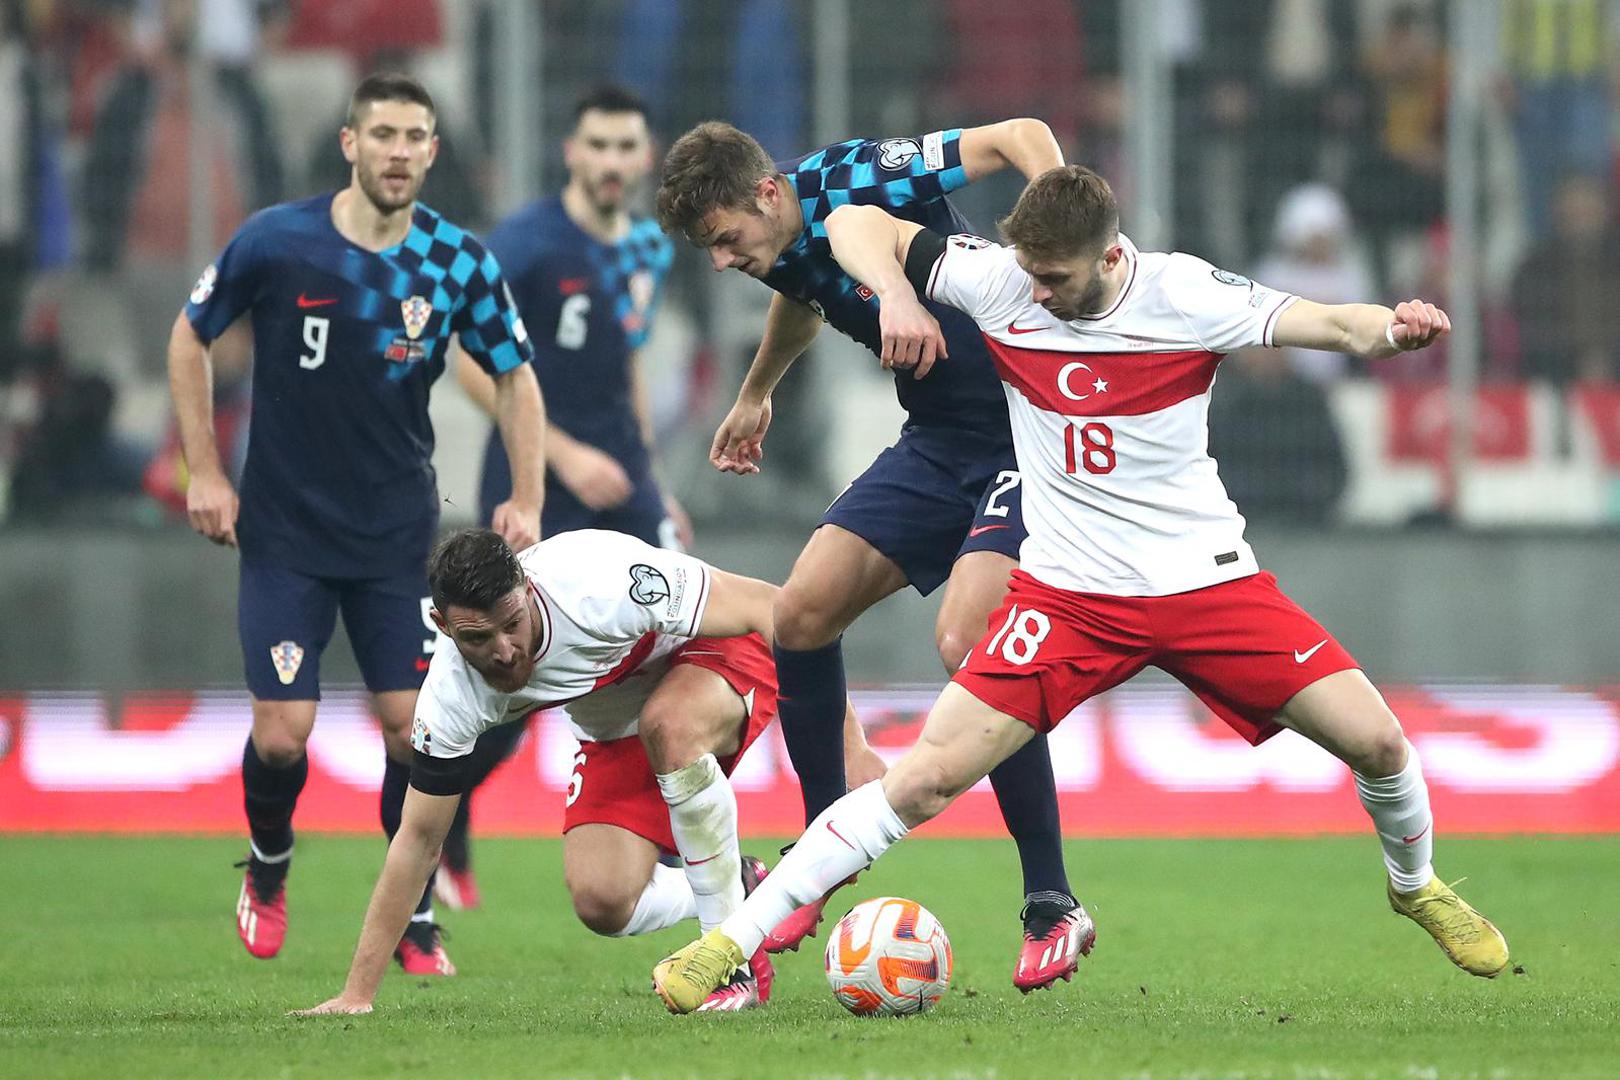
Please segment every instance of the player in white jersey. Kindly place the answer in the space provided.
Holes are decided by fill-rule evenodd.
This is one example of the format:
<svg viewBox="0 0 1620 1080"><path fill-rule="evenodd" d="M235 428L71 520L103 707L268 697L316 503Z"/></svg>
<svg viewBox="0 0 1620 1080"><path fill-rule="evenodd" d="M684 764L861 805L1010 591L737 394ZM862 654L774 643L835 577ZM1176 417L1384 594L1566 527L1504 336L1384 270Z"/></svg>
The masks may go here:
<svg viewBox="0 0 1620 1080"><path fill-rule="evenodd" d="M1429 303L1326 306L1274 291L1185 254L1140 252L1118 232L1118 211L1108 183L1089 169L1068 165L1033 180L1002 227L1011 248L970 236L943 237L864 205L841 207L826 220L833 253L847 271L881 297L885 352L913 360L940 332L913 290L973 315L988 340L1009 404L1029 534L1001 610L931 712L918 742L885 776L832 804L735 916L654 968L654 985L671 1011L689 1012L712 990L703 974L758 946L760 929L868 864L907 832L932 817L1038 731L1048 731L1084 700L1124 681L1151 663L1177 677L1252 744L1291 727L1347 762L1382 844L1390 905L1428 931L1455 964L1475 975L1494 977L1508 964L1507 944L1496 928L1433 875L1433 822L1419 761L1385 702L1343 647L1260 571L1207 450L1207 402L1223 353L1250 346L1321 348L1377 360L1426 346L1450 329L1448 316Z"/></svg>
<svg viewBox="0 0 1620 1080"><path fill-rule="evenodd" d="M615 532L587 530L561 534L515 555L493 531L464 529L439 543L428 565L434 621L442 633L419 698L411 738L415 758L402 819L372 898L344 991L309 1013L369 1012L388 959L437 860L466 784L473 745L485 730L563 705L582 744L563 822L565 878L579 918L594 931L617 937L653 932L695 916L706 931L734 912L764 869L737 851L737 803L727 778L736 761L776 716L776 679L768 643L775 586L715 569L694 558ZM761 1003L769 995L770 966L763 952L724 975L705 1008L730 1011ZM865 749L852 711L846 711L846 736ZM660 851L680 854L683 871L659 864Z"/></svg>

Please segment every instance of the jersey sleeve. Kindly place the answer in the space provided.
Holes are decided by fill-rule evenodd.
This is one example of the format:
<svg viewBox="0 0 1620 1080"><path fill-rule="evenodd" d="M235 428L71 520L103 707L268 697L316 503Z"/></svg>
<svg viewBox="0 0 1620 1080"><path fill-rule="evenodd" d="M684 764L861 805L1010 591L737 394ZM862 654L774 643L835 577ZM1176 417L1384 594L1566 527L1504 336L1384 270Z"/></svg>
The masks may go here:
<svg viewBox="0 0 1620 1080"><path fill-rule="evenodd" d="M533 348L525 325L495 255L479 247L475 255L464 250L463 256L476 258L476 264L469 275L459 303L452 313L450 326L458 333L461 347L490 374L497 375L510 371L533 359Z"/></svg>
<svg viewBox="0 0 1620 1080"><path fill-rule="evenodd" d="M918 265L908 256L907 274L925 297L957 308L974 318L983 328L998 329L1010 322L1032 301L1030 279L1017 262L1013 250L971 234L960 234L944 237L925 231L912 240L914 252L919 243L926 243L925 251L939 252L931 266Z"/></svg>
<svg viewBox="0 0 1620 1080"><path fill-rule="evenodd" d="M846 202L898 208L935 200L968 184L960 149L961 128L936 131L918 138L908 136L856 143L845 161L823 163L824 190L829 210Z"/></svg>
<svg viewBox="0 0 1620 1080"><path fill-rule="evenodd" d="M712 583L711 570L704 562L683 553L654 547L634 537L609 531L584 530L559 535L531 550L543 561L564 560L571 568L564 587L574 592L574 607L584 627L605 641L630 642L650 632L695 638L706 608Z"/></svg>
<svg viewBox="0 0 1620 1080"><path fill-rule="evenodd" d="M454 644L441 637L427 676L418 695L410 739L412 747L417 753L438 759L460 758L470 754L478 737L488 725L480 711L466 676L453 663L441 661L440 653L445 650L454 651Z"/></svg>
<svg viewBox="0 0 1620 1080"><path fill-rule="evenodd" d="M1273 335L1278 317L1298 298L1292 294L1267 288L1241 275L1217 268L1197 257L1180 253L1173 255L1165 291L1171 304L1183 318L1192 337L1204 348L1217 353L1227 353L1248 347L1273 345Z"/></svg>
<svg viewBox="0 0 1620 1080"><path fill-rule="evenodd" d="M262 215L255 215L241 226L215 261L204 268L189 295L185 310L186 317L199 337L205 344L213 341L254 304L265 278L265 222Z"/></svg>

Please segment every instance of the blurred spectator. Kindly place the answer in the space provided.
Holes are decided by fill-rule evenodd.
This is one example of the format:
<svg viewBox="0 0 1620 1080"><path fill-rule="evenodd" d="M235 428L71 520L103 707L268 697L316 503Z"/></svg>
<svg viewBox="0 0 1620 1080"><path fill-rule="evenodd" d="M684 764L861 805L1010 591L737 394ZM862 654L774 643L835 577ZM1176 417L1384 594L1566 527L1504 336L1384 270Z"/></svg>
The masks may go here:
<svg viewBox="0 0 1620 1080"><path fill-rule="evenodd" d="M147 455L143 449L117 436L111 426L117 391L100 375L68 373L54 348L37 348L30 364L40 391L40 404L36 420L22 438L10 485L9 514L14 521L55 521L81 510L91 517L103 517L102 504L110 497L138 495Z"/></svg>
<svg viewBox="0 0 1620 1080"><path fill-rule="evenodd" d="M1552 233L1534 245L1517 272L1512 296L1522 335L1522 374L1562 385L1575 381L1610 381L1620 374L1616 351L1620 348L1620 237L1614 227L1610 194L1604 180L1576 174L1557 186L1552 213Z"/></svg>
<svg viewBox="0 0 1620 1080"><path fill-rule="evenodd" d="M1323 387L1297 374L1277 350L1253 349L1234 353L1222 363L1216 392L1212 395L1209 424L1211 452L1228 493L1248 520L1319 524L1331 520L1348 478L1343 446Z"/></svg>
<svg viewBox="0 0 1620 1080"><path fill-rule="evenodd" d="M1368 51L1364 65L1373 111L1374 135L1349 189L1357 219L1369 229L1376 270L1388 291L1406 291L1417 274L1423 231L1442 217L1444 210L1445 117L1447 84L1446 60L1434 22L1416 4L1402 3L1389 13L1382 38Z"/></svg>
<svg viewBox="0 0 1620 1080"><path fill-rule="evenodd" d="M353 58L355 70L362 73L395 66L384 60L401 53L440 46L444 36L438 0L293 0L285 40L288 49L332 49L345 51Z"/></svg>
<svg viewBox="0 0 1620 1080"><path fill-rule="evenodd" d="M256 17L248 0L200 0L161 0L141 6L132 50L108 90L96 118L84 168L84 202L88 227L86 260L91 269L104 270L121 266L128 247L160 261L178 261L186 257L193 197L190 159L193 154L207 154L214 215L208 247L222 247L250 205L265 205L280 198L281 176L267 110L242 57L221 24ZM193 137L188 59L198 47L198 24L217 28L210 39L225 51L211 67L218 99L210 104L226 106L231 121L215 125L210 142L199 147ZM249 167L236 166L226 129L234 126ZM251 184L245 197L236 179L245 175Z"/></svg>
<svg viewBox="0 0 1620 1080"><path fill-rule="evenodd" d="M1341 193L1322 183L1307 183L1289 191L1278 205L1271 249L1255 271L1255 278L1266 286L1330 304L1365 302L1378 293L1361 247L1353 235L1348 208ZM1288 349L1282 353L1296 372L1317 382L1330 381L1348 372L1352 359L1342 354L1314 350Z"/></svg>
<svg viewBox="0 0 1620 1080"><path fill-rule="evenodd" d="M1510 79L1503 87L1514 115L1528 225L1537 238L1547 229L1554 180L1575 172L1597 175L1607 172L1613 157L1610 102L1619 73L1614 60L1620 23L1620 6L1612 0L1502 0L1501 57Z"/></svg>

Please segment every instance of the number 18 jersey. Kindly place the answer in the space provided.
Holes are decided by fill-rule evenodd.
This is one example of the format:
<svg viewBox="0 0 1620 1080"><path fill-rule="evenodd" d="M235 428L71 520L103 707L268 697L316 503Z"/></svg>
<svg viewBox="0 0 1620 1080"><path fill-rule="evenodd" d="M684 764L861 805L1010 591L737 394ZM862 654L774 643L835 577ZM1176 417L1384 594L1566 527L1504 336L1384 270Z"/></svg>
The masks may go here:
<svg viewBox="0 0 1620 1080"><path fill-rule="evenodd" d="M1032 282L1008 248L968 235L947 239L926 281L927 295L972 315L985 337L1006 395L1023 489L1023 515L1029 534L1021 550L1021 568L1049 585L1073 591L1128 596L1159 596L1191 591L1258 572L1254 554L1244 538L1244 520L1224 489L1208 451L1208 406L1217 366L1226 352L1271 343L1278 316L1297 298L1265 288L1186 253L1139 252L1124 236L1125 284L1108 311L1063 322L1032 301Z"/></svg>

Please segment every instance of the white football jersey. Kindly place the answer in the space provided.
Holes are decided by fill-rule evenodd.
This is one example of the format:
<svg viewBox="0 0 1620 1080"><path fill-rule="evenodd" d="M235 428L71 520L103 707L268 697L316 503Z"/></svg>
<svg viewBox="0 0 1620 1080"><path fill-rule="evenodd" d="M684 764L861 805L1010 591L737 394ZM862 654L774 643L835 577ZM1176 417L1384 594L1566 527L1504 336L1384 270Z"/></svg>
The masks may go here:
<svg viewBox="0 0 1620 1080"><path fill-rule="evenodd" d="M953 236L932 270L927 294L974 317L983 332L1005 390L1022 482L1023 517L1029 533L1021 551L1021 568L1059 589L1127 596L1177 594L1253 574L1259 568L1243 535L1245 522L1220 481L1208 448L1207 407L1217 365L1225 352L1270 343L1278 317L1297 297L1273 291L1186 254L1138 251L1123 235L1126 284L1108 311L1063 323L1032 300L1032 281L1017 263L1013 249L970 236Z"/></svg>
<svg viewBox="0 0 1620 1080"><path fill-rule="evenodd" d="M512 694L496 691L462 657L452 640L440 634L417 705L411 740L415 749L440 759L467 755L481 732L541 707L565 706L576 735L583 741L621 738L636 733L640 710L667 667L669 654L697 635L709 595L712 573L706 564L688 555L651 546L638 539L615 532L584 530L560 534L528 548L518 556L541 619L541 643L533 672L526 687Z"/></svg>

